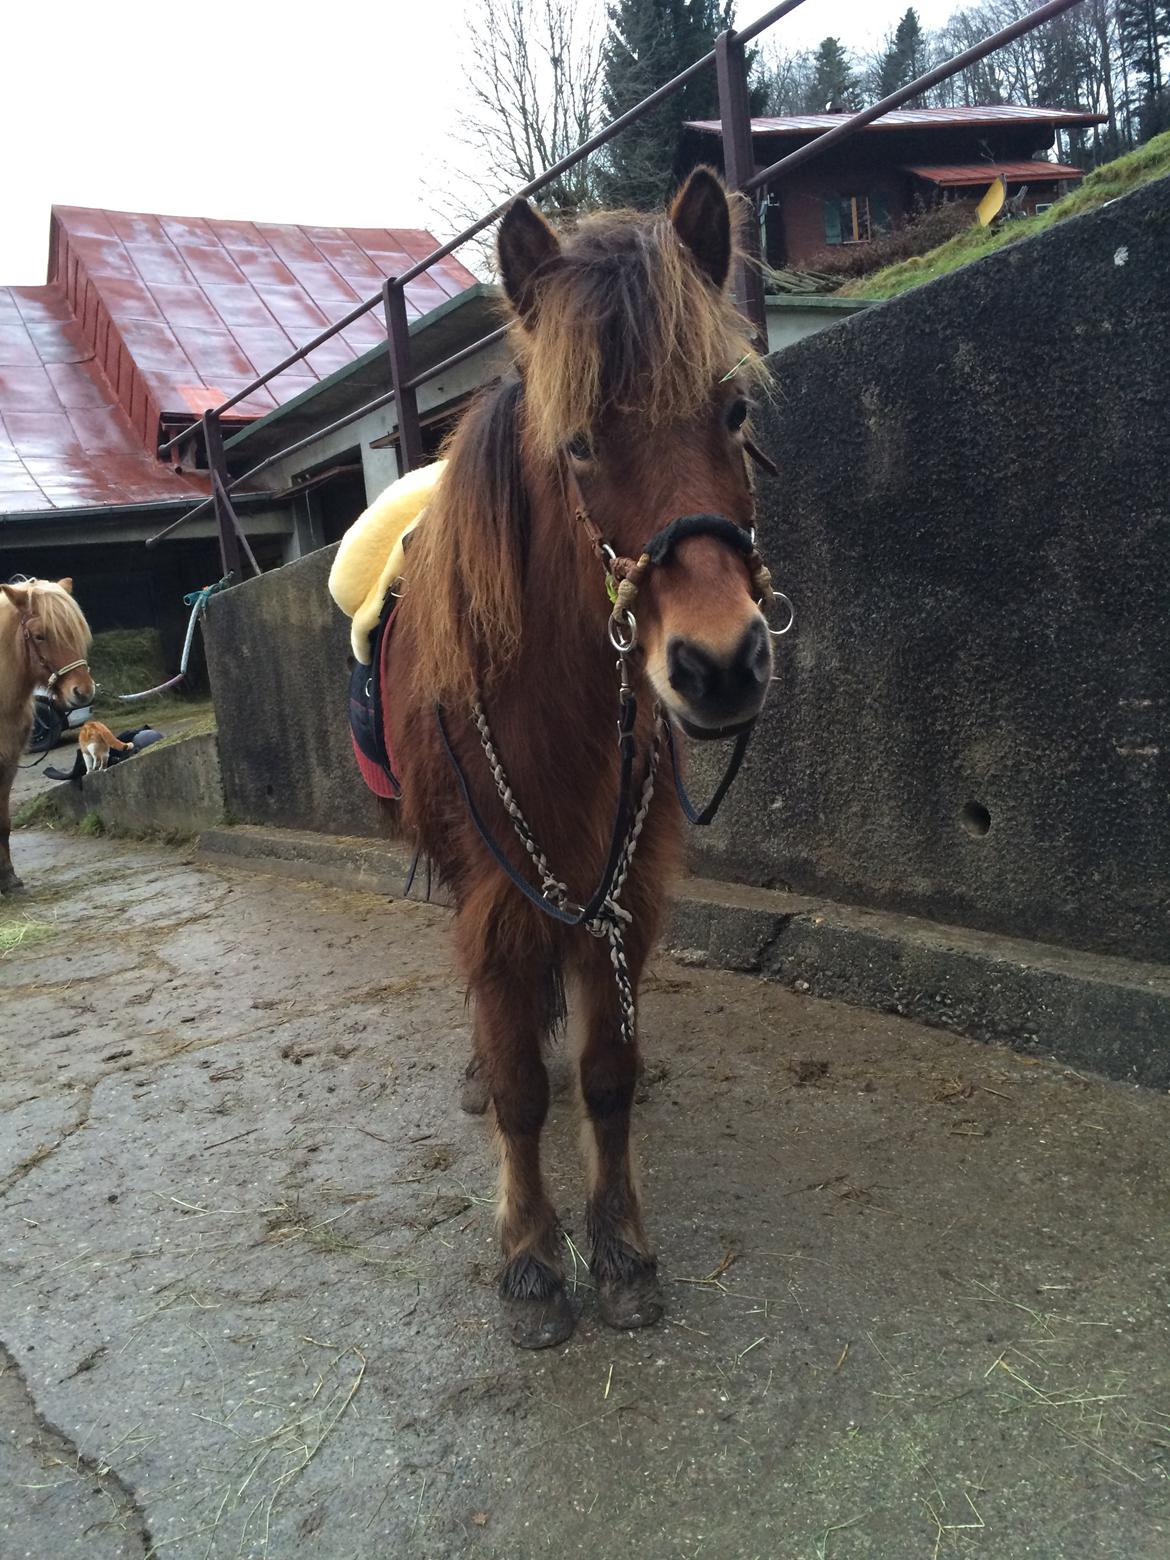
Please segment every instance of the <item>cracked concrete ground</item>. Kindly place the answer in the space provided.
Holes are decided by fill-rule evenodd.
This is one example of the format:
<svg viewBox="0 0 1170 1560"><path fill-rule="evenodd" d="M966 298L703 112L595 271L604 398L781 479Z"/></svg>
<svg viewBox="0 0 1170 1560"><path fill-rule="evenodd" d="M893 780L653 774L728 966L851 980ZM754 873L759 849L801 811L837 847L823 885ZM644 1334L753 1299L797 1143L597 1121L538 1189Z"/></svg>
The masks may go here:
<svg viewBox="0 0 1170 1560"><path fill-rule="evenodd" d="M579 1330L563 1350L516 1354L495 1328L491 1150L487 1127L456 1109L469 1017L449 968L444 911L261 877L212 874L163 849L37 830L15 838L29 893L0 907L10 949L0 956L0 1551L7 1560L136 1557L614 1556L904 1560L966 1554L1000 1560L1162 1560L1170 1552L1167 1099L738 976L658 962L643 1007L647 1063L636 1134L670 1310L656 1331L618 1336L598 1323L585 1271L578 1274ZM557 1102L548 1131L549 1182L571 1238L584 1243L571 1103Z"/></svg>

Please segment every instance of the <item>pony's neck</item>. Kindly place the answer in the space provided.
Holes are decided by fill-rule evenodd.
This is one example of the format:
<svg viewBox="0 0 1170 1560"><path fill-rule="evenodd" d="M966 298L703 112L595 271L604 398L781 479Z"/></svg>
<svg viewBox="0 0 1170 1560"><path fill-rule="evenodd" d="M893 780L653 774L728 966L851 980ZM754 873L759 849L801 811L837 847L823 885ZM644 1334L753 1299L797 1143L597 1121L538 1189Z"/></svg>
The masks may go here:
<svg viewBox="0 0 1170 1560"><path fill-rule="evenodd" d="M0 599L0 716L10 716L21 712L31 699L37 680L33 672L21 633L19 610L5 597Z"/></svg>
<svg viewBox="0 0 1170 1560"><path fill-rule="evenodd" d="M585 697L601 682L609 698L616 686L613 651L607 641L604 572L591 549L583 527L574 518L555 472L545 471L529 484L532 524L525 574L521 661L528 663L545 695L554 701L571 702Z"/></svg>

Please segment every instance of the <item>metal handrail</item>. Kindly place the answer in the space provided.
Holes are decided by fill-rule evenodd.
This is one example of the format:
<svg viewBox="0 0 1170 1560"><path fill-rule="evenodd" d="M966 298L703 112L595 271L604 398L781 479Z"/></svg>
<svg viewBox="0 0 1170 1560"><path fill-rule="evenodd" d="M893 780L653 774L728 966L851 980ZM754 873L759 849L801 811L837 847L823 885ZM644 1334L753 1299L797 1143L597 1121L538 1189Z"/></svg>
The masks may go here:
<svg viewBox="0 0 1170 1560"><path fill-rule="evenodd" d="M745 45L798 7L804 0L782 0L744 29L724 32L711 50L447 242L384 283L379 294L365 301L159 447L160 456L203 429L212 479L212 494L147 542L151 547L192 519L214 507L220 522L221 549L226 560L238 557L239 545L248 546L229 496L266 468L397 400L401 460L408 470L422 454L414 392L432 379L501 339L509 327L503 326L421 373L410 374L410 343L404 303L406 286L501 217L515 200L536 194L712 65L716 67L727 176L738 192L748 195L807 162L909 100L1082 1L1052 0L872 105L860 111L764 169L753 170ZM236 478L229 481L218 420L231 409L381 304L384 309L393 388L332 423L270 455ZM751 223L745 233L747 252L735 279L740 306L766 340L763 290L752 265L760 237Z"/></svg>
<svg viewBox="0 0 1170 1560"><path fill-rule="evenodd" d="M233 480L225 484L225 492L232 494L255 476L285 458L321 439L341 430L395 400L397 392L393 389L374 398L322 428L265 458ZM505 324L413 377L403 388L416 389L502 339L511 327ZM214 496L210 496L148 540L146 546L152 547L182 526L214 506Z"/></svg>
<svg viewBox="0 0 1170 1560"><path fill-rule="evenodd" d="M403 288L483 231L502 215L514 201L537 193L690 81L716 59L716 52L712 49L628 111L618 117L468 227L390 280L397 287ZM220 416L382 303L382 292L366 300L277 365L213 408L215 415ZM784 0L763 15L747 29L734 35L738 41L747 42L797 8L805 0ZM161 456L200 428L198 419L158 448Z"/></svg>

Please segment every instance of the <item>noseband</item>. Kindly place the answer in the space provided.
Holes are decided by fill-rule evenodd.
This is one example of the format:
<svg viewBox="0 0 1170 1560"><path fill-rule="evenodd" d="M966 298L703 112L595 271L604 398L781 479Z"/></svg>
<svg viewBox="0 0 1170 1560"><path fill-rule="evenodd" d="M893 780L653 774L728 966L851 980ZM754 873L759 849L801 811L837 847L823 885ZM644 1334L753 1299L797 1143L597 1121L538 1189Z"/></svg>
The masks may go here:
<svg viewBox="0 0 1170 1560"><path fill-rule="evenodd" d="M630 654L637 644L637 626L632 607L650 569L665 564L678 544L695 536L709 536L743 557L757 603L763 611L778 601L788 609L788 619L782 629L769 629L775 638L785 635L794 623L794 610L788 597L774 589L771 575L756 546L754 528L746 528L724 516L705 512L682 516L670 521L644 544L637 559L619 555L591 517L570 454L561 453L562 481L576 520L583 526L594 553L606 570L606 583L613 609L609 621L609 640L622 656ZM779 475L774 462L748 438L743 440L744 453L770 475Z"/></svg>
<svg viewBox="0 0 1170 1560"><path fill-rule="evenodd" d="M50 695L54 695L57 683L67 674L78 669L90 667L86 658L77 659L55 670L39 648L31 632L30 623L35 614L27 607L20 617L20 625L30 661L39 665L40 669L47 674L46 685Z"/></svg>

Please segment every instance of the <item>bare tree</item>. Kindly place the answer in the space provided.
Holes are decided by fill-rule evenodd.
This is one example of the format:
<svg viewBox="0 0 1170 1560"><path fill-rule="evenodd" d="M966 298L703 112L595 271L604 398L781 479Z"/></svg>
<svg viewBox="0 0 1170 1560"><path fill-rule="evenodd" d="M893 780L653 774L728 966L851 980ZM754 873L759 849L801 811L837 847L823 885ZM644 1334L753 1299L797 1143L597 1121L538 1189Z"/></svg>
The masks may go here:
<svg viewBox="0 0 1170 1560"><path fill-rule="evenodd" d="M466 101L456 139L463 150L458 166L446 166L446 216L461 227L532 180L592 135L601 122L602 35L596 7L571 0L490 0L467 29L462 66ZM535 198L550 217L569 218L598 204L594 168L588 159L565 173Z"/></svg>
<svg viewBox="0 0 1170 1560"><path fill-rule="evenodd" d="M804 110L810 91L813 69L812 57L809 51L787 51L773 42L762 47L757 64L753 83L760 102L760 112L766 115L782 116L800 113Z"/></svg>

